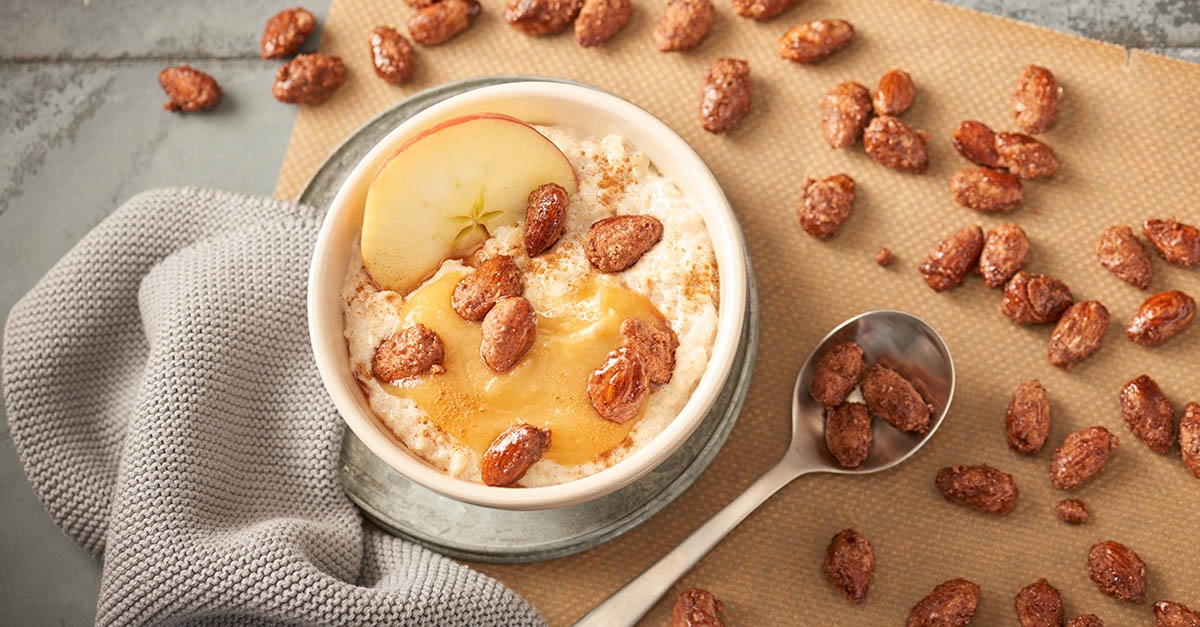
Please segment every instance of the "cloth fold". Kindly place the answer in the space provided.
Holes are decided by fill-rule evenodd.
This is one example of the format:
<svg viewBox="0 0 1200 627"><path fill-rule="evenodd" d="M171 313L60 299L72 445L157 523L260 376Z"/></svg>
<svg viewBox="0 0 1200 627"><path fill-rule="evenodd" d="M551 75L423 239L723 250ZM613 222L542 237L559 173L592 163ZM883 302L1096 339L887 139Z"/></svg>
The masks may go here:
<svg viewBox="0 0 1200 627"><path fill-rule="evenodd" d="M150 191L134 197L93 230L13 308L4 330L3 389L11 434L29 480L52 518L88 553L104 561L96 624L279 625L543 625L542 618L524 600L496 581L426 549L363 526L359 513L340 489L337 476L343 424L324 392L309 347L305 311L306 269L321 217L313 207L216 191L186 188Z"/></svg>

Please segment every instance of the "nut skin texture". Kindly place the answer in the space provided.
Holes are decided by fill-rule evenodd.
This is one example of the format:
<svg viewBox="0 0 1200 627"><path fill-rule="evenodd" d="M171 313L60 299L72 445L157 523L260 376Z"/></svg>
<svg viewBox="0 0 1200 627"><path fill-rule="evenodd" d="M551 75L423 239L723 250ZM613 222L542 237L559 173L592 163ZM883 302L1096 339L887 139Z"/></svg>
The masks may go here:
<svg viewBox="0 0 1200 627"><path fill-rule="evenodd" d="M852 145L857 142L867 124L872 108L870 92L865 86L855 82L844 82L835 86L822 100L822 132L828 144L835 149Z"/></svg>
<svg viewBox="0 0 1200 627"><path fill-rule="evenodd" d="M931 593L916 604L911 610L907 618L906 627L962 627L969 624L976 611L981 591L978 584L959 578L940 583Z"/></svg>
<svg viewBox="0 0 1200 627"><path fill-rule="evenodd" d="M1052 365L1069 370L1073 369L1074 365L1087 358L1100 348L1110 319L1109 311L1098 301L1085 301L1071 306L1058 321L1051 335L1047 351L1048 360Z"/></svg>
<svg viewBox="0 0 1200 627"><path fill-rule="evenodd" d="M415 56L411 45L407 39L393 28L386 26L377 26L370 32L369 41L373 65L376 73L379 77L392 84L399 85L409 82L415 75L416 69Z"/></svg>
<svg viewBox="0 0 1200 627"><path fill-rule="evenodd" d="M568 200L568 195L565 189L555 183L548 183L540 186L532 191L527 198L526 215L523 238L525 252L530 257L536 256L552 247L560 238L564 230Z"/></svg>
<svg viewBox="0 0 1200 627"><path fill-rule="evenodd" d="M855 468L868 458L873 439L873 434L871 426L871 417L865 404L860 403L843 403L827 411L825 427L825 437L827 448L843 468Z"/></svg>
<svg viewBox="0 0 1200 627"><path fill-rule="evenodd" d="M1067 622L1067 627L1104 627L1104 621L1094 614L1086 614L1074 618Z"/></svg>
<svg viewBox="0 0 1200 627"><path fill-rule="evenodd" d="M1043 447L1048 437L1051 420L1051 410L1048 396L1040 381L1033 379L1021 383L1014 392L1007 409L1005 423L1008 446L1015 451L1028 455L1037 454Z"/></svg>
<svg viewBox="0 0 1200 627"><path fill-rule="evenodd" d="M931 409L909 381L895 371L879 364L874 364L865 371L861 380L861 389L870 413L902 431L919 433L926 433L931 425Z"/></svg>
<svg viewBox="0 0 1200 627"><path fill-rule="evenodd" d="M1183 604L1169 601L1159 601L1154 604L1154 612L1156 619L1156 627L1200 627L1200 612L1192 610Z"/></svg>
<svg viewBox="0 0 1200 627"><path fill-rule="evenodd" d="M1121 544L1114 541L1103 541L1095 543L1089 550L1087 561L1090 579L1096 583L1101 592L1122 601L1141 603L1145 601L1146 582L1145 577L1145 564L1135 552Z"/></svg>
<svg viewBox="0 0 1200 627"><path fill-rule="evenodd" d="M1046 144L1028 135L1017 133L1000 133L995 135L995 144L1000 166L1006 169L1012 174L1021 179L1036 179L1052 177L1059 169L1060 163L1054 151Z"/></svg>
<svg viewBox="0 0 1200 627"><path fill-rule="evenodd" d="M882 267L890 266L895 260L894 254L890 249L885 247L878 250L875 255L874 258L876 264Z"/></svg>
<svg viewBox="0 0 1200 627"><path fill-rule="evenodd" d="M852 178L845 174L837 174L821 180L809 179L805 182L803 202L798 211L798 219L805 232L814 237L822 238L834 236L842 224L850 216L855 196L855 184Z"/></svg>
<svg viewBox="0 0 1200 627"><path fill-rule="evenodd" d="M732 6L735 12L742 17L762 21L769 20L796 4L797 0L732 0Z"/></svg>
<svg viewBox="0 0 1200 627"><path fill-rule="evenodd" d="M1061 445L1055 450L1050 463L1050 477L1052 485L1058 489L1068 490L1076 487L1103 470L1114 449L1118 448L1118 438L1102 426L1094 426L1069 434Z"/></svg>
<svg viewBox="0 0 1200 627"><path fill-rule="evenodd" d="M599 45L616 35L628 22L632 14L633 6L631 0L584 0L582 7L574 23L574 36L579 45L585 47L591 47Z"/></svg>
<svg viewBox="0 0 1200 627"><path fill-rule="evenodd" d="M622 347L609 353L604 364L593 372L588 383L588 392L591 405L602 418L620 424L635 418L645 404L649 393L649 381L642 360L626 348Z"/></svg>
<svg viewBox="0 0 1200 627"><path fill-rule="evenodd" d="M1146 299L1130 319L1126 327L1126 335L1134 342L1143 346L1153 346L1163 343L1187 327L1195 316L1196 304L1194 299L1182 291L1174 290L1153 295Z"/></svg>
<svg viewBox="0 0 1200 627"><path fill-rule="evenodd" d="M519 296L510 296L498 300L485 317L481 326L482 341L480 351L481 357L488 367L496 372L510 371L532 346L536 337L536 317L533 307L527 299Z"/></svg>
<svg viewBox="0 0 1200 627"><path fill-rule="evenodd" d="M1015 598L1014 603L1021 627L1062 627L1064 620L1064 611L1060 593L1043 578L1020 590Z"/></svg>
<svg viewBox="0 0 1200 627"><path fill-rule="evenodd" d="M945 499L953 503L966 506L981 512L999 516L1009 514L1014 507L1018 492L1012 476L988 465L956 465L940 469L934 482Z"/></svg>
<svg viewBox="0 0 1200 627"><path fill-rule="evenodd" d="M936 292L941 292L958 285L975 266L980 257L984 242L984 233L979 225L970 225L952 234L941 242L920 266L919 270L928 286Z"/></svg>
<svg viewBox="0 0 1200 627"><path fill-rule="evenodd" d="M279 101L292 104L319 104L323 102L344 83L346 75L345 65L340 57L315 54L299 55L277 70L275 81L272 90L274 97Z"/></svg>
<svg viewBox="0 0 1200 627"><path fill-rule="evenodd" d="M316 19L312 13L301 7L294 7L279 12L268 20L264 29L260 43L260 54L263 59L277 59L289 56L299 49L307 37L314 32L316 25Z"/></svg>
<svg viewBox="0 0 1200 627"><path fill-rule="evenodd" d="M169 99L163 106L166 111L191 113L212 108L218 104L222 95L220 85L209 75L184 64L163 69L158 76L158 81Z"/></svg>
<svg viewBox="0 0 1200 627"><path fill-rule="evenodd" d="M1010 212L1023 201L1023 186L1019 178L1002 171L979 167L961 169L952 175L949 186L955 201L960 205L986 213L1001 212Z"/></svg>
<svg viewBox="0 0 1200 627"><path fill-rule="evenodd" d="M1006 284L1000 308L1000 312L1014 322L1020 324L1042 324L1057 321L1073 303L1073 298L1068 287L1061 282L1048 276L1020 271Z"/></svg>
<svg viewBox="0 0 1200 627"><path fill-rule="evenodd" d="M473 273L466 275L456 286L451 297L452 308L465 320L481 322L500 299L512 296L521 296L524 291L523 274L508 255L498 255L488 259L480 264Z"/></svg>
<svg viewBox="0 0 1200 627"><path fill-rule="evenodd" d="M470 25L472 19L481 13L483 7L475 0L441 0L423 7L411 16L408 22L408 26L411 37L417 43L428 46L440 45L466 30Z"/></svg>
<svg viewBox="0 0 1200 627"><path fill-rule="evenodd" d="M1048 70L1042 67L1031 65L1024 68L1016 83L1012 100L1013 111L1016 124L1030 134L1039 134L1045 131L1057 120L1057 107L1062 95L1062 88L1058 86L1054 75Z"/></svg>
<svg viewBox="0 0 1200 627"><path fill-rule="evenodd" d="M429 374L438 374L445 371L442 362L444 358L444 345L438 333L420 324L402 329L383 341L377 349L372 360L372 373L375 378L385 383L391 383L413 377Z"/></svg>
<svg viewBox="0 0 1200 627"><path fill-rule="evenodd" d="M751 84L749 64L745 60L728 58L718 58L709 67L703 79L701 103L699 117L702 126L706 131L716 134L723 134L733 128L751 109Z"/></svg>
<svg viewBox="0 0 1200 627"><path fill-rule="evenodd" d="M928 158L926 147L928 137L923 131L914 131L910 126L892 116L878 116L871 120L863 132L864 149L879 164L889 168L912 173L922 173L928 166Z"/></svg>
<svg viewBox="0 0 1200 627"><path fill-rule="evenodd" d="M620 327L621 345L642 362L649 383L660 385L668 383L672 377L675 364L675 353L679 345L678 338L672 329L663 322L656 324L640 319L631 318L623 321Z"/></svg>
<svg viewBox="0 0 1200 627"><path fill-rule="evenodd" d="M1185 407L1184 414L1180 421L1179 430L1179 442L1183 464L1196 478L1200 480L1200 404L1192 402Z"/></svg>
<svg viewBox="0 0 1200 627"><path fill-rule="evenodd" d="M782 58L804 64L815 63L848 46L854 35L854 28L848 21L836 20L817 20L796 25L789 29L778 42L777 49Z"/></svg>
<svg viewBox="0 0 1200 627"><path fill-rule="evenodd" d="M1128 226L1110 226L1103 231L1097 243L1096 252L1100 264L1126 283L1143 290L1149 286L1153 275L1151 260L1143 245Z"/></svg>
<svg viewBox="0 0 1200 627"><path fill-rule="evenodd" d="M723 609L723 603L715 598L710 592L699 588L690 588L680 593L677 598L672 610L671 627L725 627L724 623L717 617L717 613Z"/></svg>
<svg viewBox="0 0 1200 627"><path fill-rule="evenodd" d="M1172 218L1167 220L1150 219L1144 222L1142 226L1143 234L1159 254L1168 262L1183 267L1189 267L1200 263L1200 230L1193 226L1181 223Z"/></svg>
<svg viewBox="0 0 1200 627"><path fill-rule="evenodd" d="M608 273L620 272L632 266L651 248L661 239L663 232L663 224L650 215L619 215L600 220L591 225L585 237L584 246L585 255L593 266L601 272Z"/></svg>
<svg viewBox="0 0 1200 627"><path fill-rule="evenodd" d="M1078 525L1086 523L1090 517L1090 513L1088 507L1083 501L1076 499L1062 499L1056 506L1056 514L1059 519L1067 524Z"/></svg>
<svg viewBox="0 0 1200 627"><path fill-rule="evenodd" d="M695 47L711 29L715 12L712 0L669 0L663 13L656 25L652 35L653 43L658 50L665 52L684 51Z"/></svg>
<svg viewBox="0 0 1200 627"><path fill-rule="evenodd" d="M823 571L829 582L853 604L860 604L865 600L875 568L875 557L872 545L867 539L854 529L845 529L834 536L829 544L823 564Z"/></svg>
<svg viewBox="0 0 1200 627"><path fill-rule="evenodd" d="M840 405L861 379L864 367L863 349L855 341L837 345L820 358L816 366L810 388L811 397L827 409Z"/></svg>
<svg viewBox="0 0 1200 627"><path fill-rule="evenodd" d="M1145 442L1155 453L1167 453L1176 441L1174 421L1175 411L1155 381L1148 376L1143 374L1127 383L1120 392L1122 414L1126 425L1135 436Z"/></svg>
<svg viewBox="0 0 1200 627"><path fill-rule="evenodd" d="M999 155L996 149L995 133L987 126L980 122L971 120L960 122L953 132L952 137L952 144L961 156L978 165L991 168L1001 168Z"/></svg>
<svg viewBox="0 0 1200 627"><path fill-rule="evenodd" d="M523 423L509 427L490 444L481 461L481 476L484 483L489 486L510 486L519 481L531 466L539 460L544 452L551 446L551 432Z"/></svg>
<svg viewBox="0 0 1200 627"><path fill-rule="evenodd" d="M884 74L879 81L873 100L874 111L878 115L896 116L908 109L915 98L915 87L910 75L902 70L894 69Z"/></svg>
<svg viewBox="0 0 1200 627"><path fill-rule="evenodd" d="M511 25L531 36L542 36L556 34L566 29L580 12L584 0L508 0L503 15L505 20Z"/></svg>
<svg viewBox="0 0 1200 627"><path fill-rule="evenodd" d="M986 285L990 288L997 288L1002 286L1029 261L1031 248L1030 241L1022 228L1014 224L1004 224L990 229L986 234L979 261L979 270Z"/></svg>

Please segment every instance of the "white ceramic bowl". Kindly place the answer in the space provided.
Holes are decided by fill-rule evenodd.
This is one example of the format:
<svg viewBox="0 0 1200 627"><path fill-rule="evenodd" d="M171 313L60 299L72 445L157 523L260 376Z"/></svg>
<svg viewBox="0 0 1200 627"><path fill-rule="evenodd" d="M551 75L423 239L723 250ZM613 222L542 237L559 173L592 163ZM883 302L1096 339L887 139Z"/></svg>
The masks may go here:
<svg viewBox="0 0 1200 627"><path fill-rule="evenodd" d="M695 431L715 401L729 375L745 321L747 282L741 231L719 185L699 156L670 128L645 111L621 99L592 88L555 82L529 81L484 87L444 100L409 119L385 136L354 168L332 202L318 236L311 265L308 290L309 327L314 356L326 388L344 421L372 452L405 477L449 497L480 505L508 509L543 509L579 503L604 496L637 480L671 455ZM477 112L500 112L536 124L571 126L597 137L618 133L647 154L655 166L695 202L707 225L718 260L720 291L718 327L710 361L691 397L675 419L650 442L611 467L593 475L559 485L528 488L493 487L451 477L412 455L373 414L349 367L348 347L344 337L340 294L356 233L360 230L367 185L384 160L407 139L442 120Z"/></svg>

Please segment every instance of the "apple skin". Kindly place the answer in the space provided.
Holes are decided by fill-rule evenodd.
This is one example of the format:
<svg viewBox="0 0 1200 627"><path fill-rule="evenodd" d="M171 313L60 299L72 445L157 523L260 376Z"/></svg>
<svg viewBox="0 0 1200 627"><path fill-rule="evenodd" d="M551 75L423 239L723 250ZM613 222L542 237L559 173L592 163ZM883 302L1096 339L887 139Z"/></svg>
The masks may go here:
<svg viewBox="0 0 1200 627"><path fill-rule="evenodd" d="M468 256L497 228L523 221L528 194L542 183L557 183L573 196L579 181L567 157L552 142L524 121L500 113L477 113L446 120L424 130L403 143L379 168L368 187L363 220L361 246L365 269L380 288L406 294L432 275L445 259Z"/></svg>

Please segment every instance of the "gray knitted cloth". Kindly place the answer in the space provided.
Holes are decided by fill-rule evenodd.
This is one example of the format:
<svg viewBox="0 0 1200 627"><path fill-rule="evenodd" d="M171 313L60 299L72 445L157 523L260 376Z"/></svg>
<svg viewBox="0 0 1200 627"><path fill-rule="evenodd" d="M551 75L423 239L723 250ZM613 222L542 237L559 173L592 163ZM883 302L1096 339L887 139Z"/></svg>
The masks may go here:
<svg viewBox="0 0 1200 627"><path fill-rule="evenodd" d="M29 479L53 519L89 553L104 560L97 625L542 625L542 619L528 604L498 582L418 546L363 527L359 513L338 487L337 472L343 424L323 389L310 351L305 312L306 274L320 216L314 208L266 199L195 189L149 191L130 200L80 242L12 311L4 331L3 388L12 437Z"/></svg>

